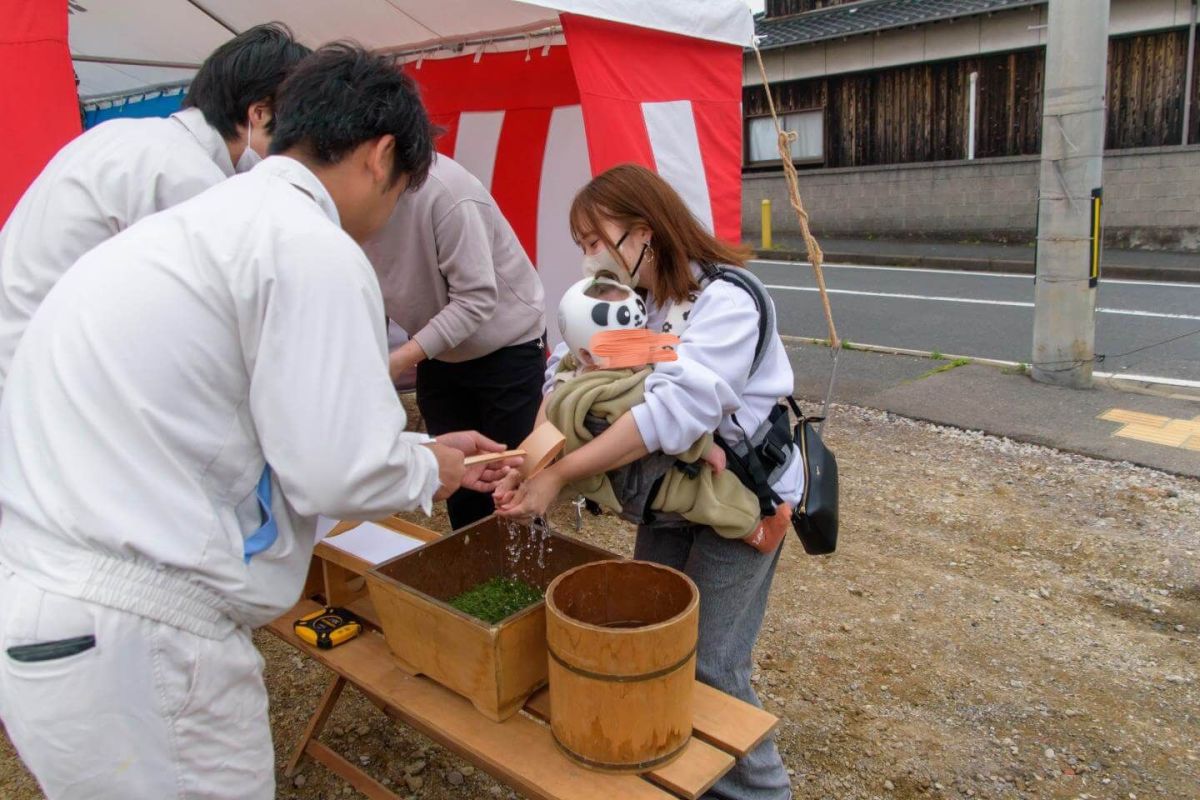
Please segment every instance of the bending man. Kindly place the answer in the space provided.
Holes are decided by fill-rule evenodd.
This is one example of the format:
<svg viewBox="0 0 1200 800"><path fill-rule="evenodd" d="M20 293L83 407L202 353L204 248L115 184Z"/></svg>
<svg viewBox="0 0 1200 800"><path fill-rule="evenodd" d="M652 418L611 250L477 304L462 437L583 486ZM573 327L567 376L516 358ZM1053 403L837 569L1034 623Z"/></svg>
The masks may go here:
<svg viewBox="0 0 1200 800"><path fill-rule="evenodd" d="M486 491L492 476L464 470L463 453L504 448L470 433L451 434L438 442L404 432L405 414L389 381L381 296L373 270L357 244L385 223L401 193L423 182L432 156L431 129L414 84L386 60L346 44L323 48L297 67L281 91L272 156L253 170L133 226L83 256L47 297L18 348L0 417L0 714L17 749L50 798L270 798L274 796L273 754L262 666L249 631L288 610L300 595L313 548L316 515L374 519L401 509L424 508L464 484Z"/></svg>

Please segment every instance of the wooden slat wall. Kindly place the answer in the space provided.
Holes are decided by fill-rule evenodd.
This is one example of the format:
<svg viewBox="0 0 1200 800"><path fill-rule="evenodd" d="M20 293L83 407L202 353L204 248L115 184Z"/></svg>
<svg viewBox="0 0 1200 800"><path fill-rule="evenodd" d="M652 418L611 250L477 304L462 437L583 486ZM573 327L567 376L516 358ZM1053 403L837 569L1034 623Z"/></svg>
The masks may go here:
<svg viewBox="0 0 1200 800"><path fill-rule="evenodd" d="M1040 153L1040 135L1044 78L1044 56L1040 50L1026 50L979 59L974 68L978 70L977 125L976 156L980 158ZM961 100L965 107L967 86Z"/></svg>
<svg viewBox="0 0 1200 800"><path fill-rule="evenodd" d="M1186 71L1187 39L1186 29L1114 39L1110 42L1107 96L1108 114L1106 133L1106 147L1113 149L1180 144Z"/></svg>
<svg viewBox="0 0 1200 800"><path fill-rule="evenodd" d="M846 167L962 159L966 156L967 104L970 72L978 71L976 156L980 158L1039 154L1044 82L1044 51L1032 49L1002 54L776 84L772 87L780 112L824 107L826 167ZM1180 144L1186 62L1187 31L1182 29L1113 39L1110 43L1106 148L1117 149ZM762 87L745 87L743 101L748 117L768 113ZM1200 144L1200 68L1194 84L1190 142Z"/></svg>
<svg viewBox="0 0 1200 800"><path fill-rule="evenodd" d="M839 167L960 159L966 156L967 102L970 72L979 71L977 157L1038 153L1043 59L1039 51L1033 50L1009 54L913 66L778 84L773 89L780 112L825 107L826 166ZM743 97L746 113L751 116L768 112L762 87L747 87Z"/></svg>
<svg viewBox="0 0 1200 800"><path fill-rule="evenodd" d="M1188 144L1194 144L1200 143L1200 65L1198 63L1191 88L1191 112L1189 124ZM1200 39L1198 39L1197 48L1200 52Z"/></svg>

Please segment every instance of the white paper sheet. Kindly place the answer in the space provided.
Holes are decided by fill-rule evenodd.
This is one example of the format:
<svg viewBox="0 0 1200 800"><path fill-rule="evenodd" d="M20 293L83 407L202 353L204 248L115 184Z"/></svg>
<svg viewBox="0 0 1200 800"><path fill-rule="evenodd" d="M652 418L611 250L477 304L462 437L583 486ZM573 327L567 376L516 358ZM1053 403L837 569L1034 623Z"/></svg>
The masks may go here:
<svg viewBox="0 0 1200 800"><path fill-rule="evenodd" d="M327 536L331 530L339 524L339 521L323 516L318 516L316 529L315 542L319 542Z"/></svg>
<svg viewBox="0 0 1200 800"><path fill-rule="evenodd" d="M421 546L425 542L371 522L365 522L351 530L324 540L327 545L335 547L372 564L378 564Z"/></svg>

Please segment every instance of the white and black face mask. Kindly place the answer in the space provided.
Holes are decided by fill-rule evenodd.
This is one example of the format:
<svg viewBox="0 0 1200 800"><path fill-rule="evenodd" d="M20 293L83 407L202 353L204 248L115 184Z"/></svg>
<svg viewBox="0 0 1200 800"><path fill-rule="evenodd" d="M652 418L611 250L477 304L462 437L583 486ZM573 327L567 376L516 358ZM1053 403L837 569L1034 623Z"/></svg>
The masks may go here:
<svg viewBox="0 0 1200 800"><path fill-rule="evenodd" d="M617 242L614 250L604 247L598 253L584 256L582 265L584 276L595 279L606 279L615 281L631 288L636 288L636 277L649 247L649 241L643 244L636 263L629 269L619 252L619 248L631 233L627 230Z"/></svg>

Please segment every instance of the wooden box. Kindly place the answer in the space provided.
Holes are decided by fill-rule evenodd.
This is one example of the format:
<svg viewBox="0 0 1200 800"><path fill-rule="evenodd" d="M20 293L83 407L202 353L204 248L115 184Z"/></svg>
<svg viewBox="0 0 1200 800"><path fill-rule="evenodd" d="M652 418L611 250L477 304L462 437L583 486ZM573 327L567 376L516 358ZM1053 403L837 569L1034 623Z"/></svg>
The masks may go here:
<svg viewBox="0 0 1200 800"><path fill-rule="evenodd" d="M367 584L386 639L400 666L411 674L422 674L472 701L477 710L493 721L502 721L518 711L529 696L547 682L546 620L543 600L493 625L454 609L447 602L475 585L499 576L518 578L544 591L555 576L584 563L617 558L613 553L552 531L534 533L525 525L491 517L382 564L367 573Z"/></svg>

